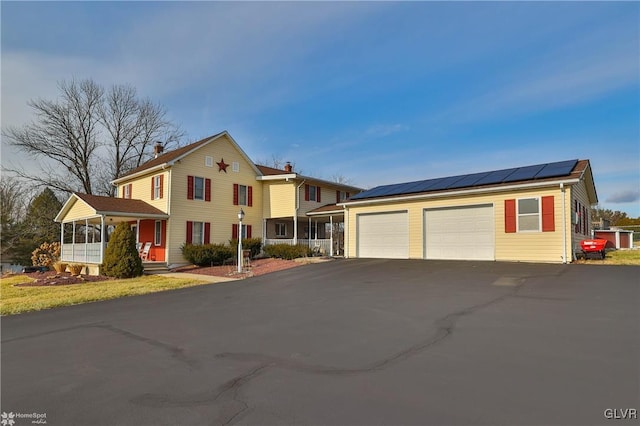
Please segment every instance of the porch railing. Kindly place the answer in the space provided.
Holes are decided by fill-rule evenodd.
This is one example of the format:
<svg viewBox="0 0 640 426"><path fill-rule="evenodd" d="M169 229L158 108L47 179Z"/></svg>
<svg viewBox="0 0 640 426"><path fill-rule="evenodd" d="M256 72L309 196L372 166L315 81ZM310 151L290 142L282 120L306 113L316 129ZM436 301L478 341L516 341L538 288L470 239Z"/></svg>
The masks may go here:
<svg viewBox="0 0 640 426"><path fill-rule="evenodd" d="M310 248L319 250L320 253L325 254L329 254L331 250L331 239L298 239L297 242L298 245L305 245L310 247ZM279 244L283 244L294 245L294 239L264 239L264 246Z"/></svg>
<svg viewBox="0 0 640 426"><path fill-rule="evenodd" d="M61 252L61 260L67 262L92 263L101 263L102 261L100 254L101 250L101 243L71 243L62 245Z"/></svg>

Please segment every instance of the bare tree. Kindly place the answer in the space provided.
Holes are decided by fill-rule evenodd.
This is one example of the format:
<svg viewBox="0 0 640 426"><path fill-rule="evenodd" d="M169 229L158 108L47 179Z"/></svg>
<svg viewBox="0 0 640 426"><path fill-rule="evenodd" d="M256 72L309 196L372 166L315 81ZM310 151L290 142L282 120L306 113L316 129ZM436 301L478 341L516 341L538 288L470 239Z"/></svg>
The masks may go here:
<svg viewBox="0 0 640 426"><path fill-rule="evenodd" d="M167 148L176 147L184 134L166 118L166 110L147 99L138 99L135 88L124 85L113 86L108 91L91 79L59 82L60 98L55 101L38 99L30 101L29 105L35 112L35 121L22 127L9 127L3 134L11 144L35 158L49 160L41 163L39 173L35 175L22 169L8 169L19 176L28 179L39 186L46 186L64 192L80 191L89 194L113 195L114 188L108 182L125 174L151 157L153 143L160 142Z"/></svg>
<svg viewBox="0 0 640 426"><path fill-rule="evenodd" d="M353 179L350 178L343 175L339 173L334 173L336 174L331 175L330 179L331 181L339 184L348 185L353 185Z"/></svg>
<svg viewBox="0 0 640 426"><path fill-rule="evenodd" d="M30 191L24 187L23 183L14 177L3 175L0 181L0 252L3 258L12 252L20 236L18 229L21 219L24 215L30 198Z"/></svg>

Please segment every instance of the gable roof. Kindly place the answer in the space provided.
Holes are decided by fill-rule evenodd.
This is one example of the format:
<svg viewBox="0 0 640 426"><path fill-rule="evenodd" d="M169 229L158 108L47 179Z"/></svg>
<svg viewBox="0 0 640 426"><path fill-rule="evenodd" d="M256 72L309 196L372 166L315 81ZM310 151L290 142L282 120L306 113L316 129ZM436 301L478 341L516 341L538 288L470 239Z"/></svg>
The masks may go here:
<svg viewBox="0 0 640 426"><path fill-rule="evenodd" d="M120 182L125 181L134 177L160 169L164 167L170 167L181 159L199 149L217 140L223 136L227 137L244 158L253 168L257 175L261 175L260 171L237 143L226 130L190 144L162 154L157 157L150 160L119 178L112 181L112 185Z"/></svg>
<svg viewBox="0 0 640 426"><path fill-rule="evenodd" d="M78 193L73 193L53 220L60 223L76 202L82 202L94 210L96 215L146 217L153 218L166 218L169 216L162 211L141 200L110 197L93 195Z"/></svg>
<svg viewBox="0 0 640 426"><path fill-rule="evenodd" d="M334 182L314 177L301 175L295 172L291 172L271 167L260 165L256 165L262 174L262 177L258 179L263 181L285 179L294 179L303 180L311 182L318 182L318 183L334 187L352 190L356 192L362 191L362 188L356 187L351 185Z"/></svg>
<svg viewBox="0 0 640 426"><path fill-rule="evenodd" d="M362 192L351 197L346 203L353 201L379 199L384 199L397 196L408 196L437 193L464 192L493 188L505 188L528 184L545 184L566 181L577 181L583 178L588 170L587 183L589 195L593 202L597 202L597 197L591 174L589 160L569 160L560 162L548 163L462 175L453 176L380 186Z"/></svg>

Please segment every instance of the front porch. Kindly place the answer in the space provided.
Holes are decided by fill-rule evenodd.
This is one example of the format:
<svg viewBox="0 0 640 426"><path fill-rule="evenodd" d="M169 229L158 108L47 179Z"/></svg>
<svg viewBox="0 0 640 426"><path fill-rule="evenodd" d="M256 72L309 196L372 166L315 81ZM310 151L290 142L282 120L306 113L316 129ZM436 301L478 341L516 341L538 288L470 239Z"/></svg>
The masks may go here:
<svg viewBox="0 0 640 426"><path fill-rule="evenodd" d="M157 269L158 265L166 267L166 229L168 216L161 211L139 200L123 199L96 196L84 194L73 194L55 219L61 225L61 253L60 260L67 263L85 264L89 274L98 274L100 266L103 262L105 251L109 243L110 235L118 224L124 222L129 223L136 236L139 253L147 269L150 265Z"/></svg>
<svg viewBox="0 0 640 426"><path fill-rule="evenodd" d="M265 246L274 244L305 245L309 247L316 253L331 256L344 256L344 211L335 205L328 205L309 212L306 217L289 217L265 219L263 242Z"/></svg>

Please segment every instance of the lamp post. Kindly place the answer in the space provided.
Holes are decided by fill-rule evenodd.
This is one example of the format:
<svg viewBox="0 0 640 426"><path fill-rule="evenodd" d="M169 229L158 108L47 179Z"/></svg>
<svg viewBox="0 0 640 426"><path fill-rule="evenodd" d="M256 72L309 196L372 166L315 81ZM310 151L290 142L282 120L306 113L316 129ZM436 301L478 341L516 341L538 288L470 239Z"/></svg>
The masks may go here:
<svg viewBox="0 0 640 426"><path fill-rule="evenodd" d="M238 213L239 224L238 233L238 254L237 271L238 273L242 273L242 264L243 260L242 247L242 222L245 214L242 208L241 209Z"/></svg>

